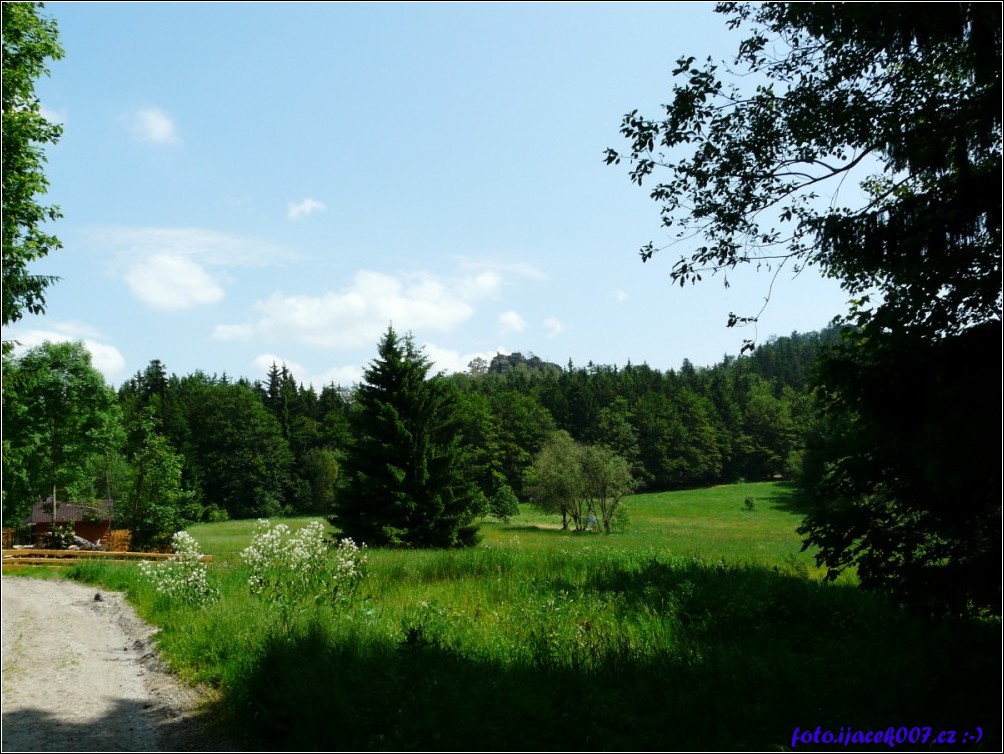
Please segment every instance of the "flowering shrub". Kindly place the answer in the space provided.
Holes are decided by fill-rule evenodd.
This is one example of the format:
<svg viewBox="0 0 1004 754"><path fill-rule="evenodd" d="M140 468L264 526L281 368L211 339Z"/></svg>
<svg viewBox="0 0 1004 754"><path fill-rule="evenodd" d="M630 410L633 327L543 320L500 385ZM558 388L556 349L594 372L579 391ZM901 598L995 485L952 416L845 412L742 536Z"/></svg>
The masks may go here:
<svg viewBox="0 0 1004 754"><path fill-rule="evenodd" d="M248 581L251 592L278 606L284 627L289 631L293 614L311 602L317 604L326 598L334 601L349 600L363 576L366 559L363 549L348 538L341 540L329 561L329 550L324 540L324 525L315 521L294 532L285 524L271 524L267 519L260 520L252 536L252 542L242 553L242 559L251 568Z"/></svg>
<svg viewBox="0 0 1004 754"><path fill-rule="evenodd" d="M202 553L196 540L184 530L173 534L172 541L173 554L166 560L158 562L142 561L139 565L141 573L152 582L157 592L171 598L201 606L213 601L219 596L217 590L208 584L208 566L202 559Z"/></svg>

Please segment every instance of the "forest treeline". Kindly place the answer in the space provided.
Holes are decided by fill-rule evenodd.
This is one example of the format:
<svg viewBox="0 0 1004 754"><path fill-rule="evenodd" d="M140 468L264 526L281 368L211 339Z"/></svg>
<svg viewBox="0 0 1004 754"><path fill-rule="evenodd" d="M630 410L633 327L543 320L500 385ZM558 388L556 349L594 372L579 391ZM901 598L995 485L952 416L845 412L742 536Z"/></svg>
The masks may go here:
<svg viewBox="0 0 1004 754"><path fill-rule="evenodd" d="M679 370L660 371L645 365L568 365L561 370L530 359L504 370L473 363L470 372L432 378L446 381L459 399L467 469L488 498L504 484L524 497L525 472L551 432L564 430L581 443L607 446L630 461L643 489L659 490L754 479L789 478L800 473L812 416L809 376L820 348L837 337L834 331L773 338L746 357L726 357L713 367L697 368L685 359ZM169 375L165 365L156 360L123 384L118 392L127 456L134 455L153 429L182 459L181 485L206 518L246 518L298 513L328 514L336 498L341 460L353 442L348 423L355 401L353 389L330 384L319 390L302 384L284 365L274 364L263 380L234 379L198 372L185 376ZM107 475L96 475L99 485L107 482Z"/></svg>

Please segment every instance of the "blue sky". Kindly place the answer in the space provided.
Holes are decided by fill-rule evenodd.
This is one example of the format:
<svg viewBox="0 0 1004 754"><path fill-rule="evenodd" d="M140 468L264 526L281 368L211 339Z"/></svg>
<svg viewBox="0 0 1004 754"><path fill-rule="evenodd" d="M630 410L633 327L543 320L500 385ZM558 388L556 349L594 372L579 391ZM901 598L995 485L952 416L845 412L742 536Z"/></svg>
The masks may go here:
<svg viewBox="0 0 1004 754"><path fill-rule="evenodd" d="M359 378L388 325L413 334L440 370L463 370L473 357L520 350L563 365L646 363L658 369L678 368L684 358L705 366L737 352L749 332L726 329L727 313L752 314L761 308L771 278L748 271L730 275L730 289L714 278L681 290L667 276L682 247L642 264L636 250L650 240L665 244L656 204L627 178L627 168L603 165L604 148L626 148L618 129L623 114L636 108L653 116L670 96L674 63L681 55L730 59L740 39L706 3L526 4L298 4L48 3L67 54L36 87L46 112L66 128L60 143L48 151L49 202L59 205L65 217L50 226L65 245L33 269L62 278L49 291L47 314L23 319L8 335L28 345L48 339L83 339L109 382L116 386L156 358L178 375L195 371L262 379L271 362L285 362L302 382L350 384ZM847 308L845 294L810 269L794 279L782 272L758 327L758 338L818 329Z"/></svg>

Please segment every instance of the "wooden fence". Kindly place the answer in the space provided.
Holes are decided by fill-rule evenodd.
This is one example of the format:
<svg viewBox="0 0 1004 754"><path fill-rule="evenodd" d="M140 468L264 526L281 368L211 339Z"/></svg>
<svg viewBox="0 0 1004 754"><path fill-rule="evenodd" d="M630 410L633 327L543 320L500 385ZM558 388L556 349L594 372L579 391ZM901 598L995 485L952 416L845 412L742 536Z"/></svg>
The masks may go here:
<svg viewBox="0 0 1004 754"><path fill-rule="evenodd" d="M125 552L94 550L47 550L27 548L23 549L2 549L2 564L4 568L32 565L44 565L52 567L63 567L72 565L76 562L91 559L122 562L132 562L140 560L164 560L170 557L170 553ZM203 555L201 559L205 562L211 562L214 556Z"/></svg>

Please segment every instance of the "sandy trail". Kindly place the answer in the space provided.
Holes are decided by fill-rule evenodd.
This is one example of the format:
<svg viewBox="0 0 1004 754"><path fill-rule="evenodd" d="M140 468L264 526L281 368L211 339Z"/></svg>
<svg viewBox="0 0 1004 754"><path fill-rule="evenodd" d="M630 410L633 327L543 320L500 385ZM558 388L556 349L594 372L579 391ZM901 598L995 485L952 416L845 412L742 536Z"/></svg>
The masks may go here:
<svg viewBox="0 0 1004 754"><path fill-rule="evenodd" d="M205 729L199 718L199 694L168 673L158 659L151 637L156 630L140 620L122 595L63 580L43 580L15 577L2 577L2 750L7 751L202 751L234 750L226 741Z"/></svg>

